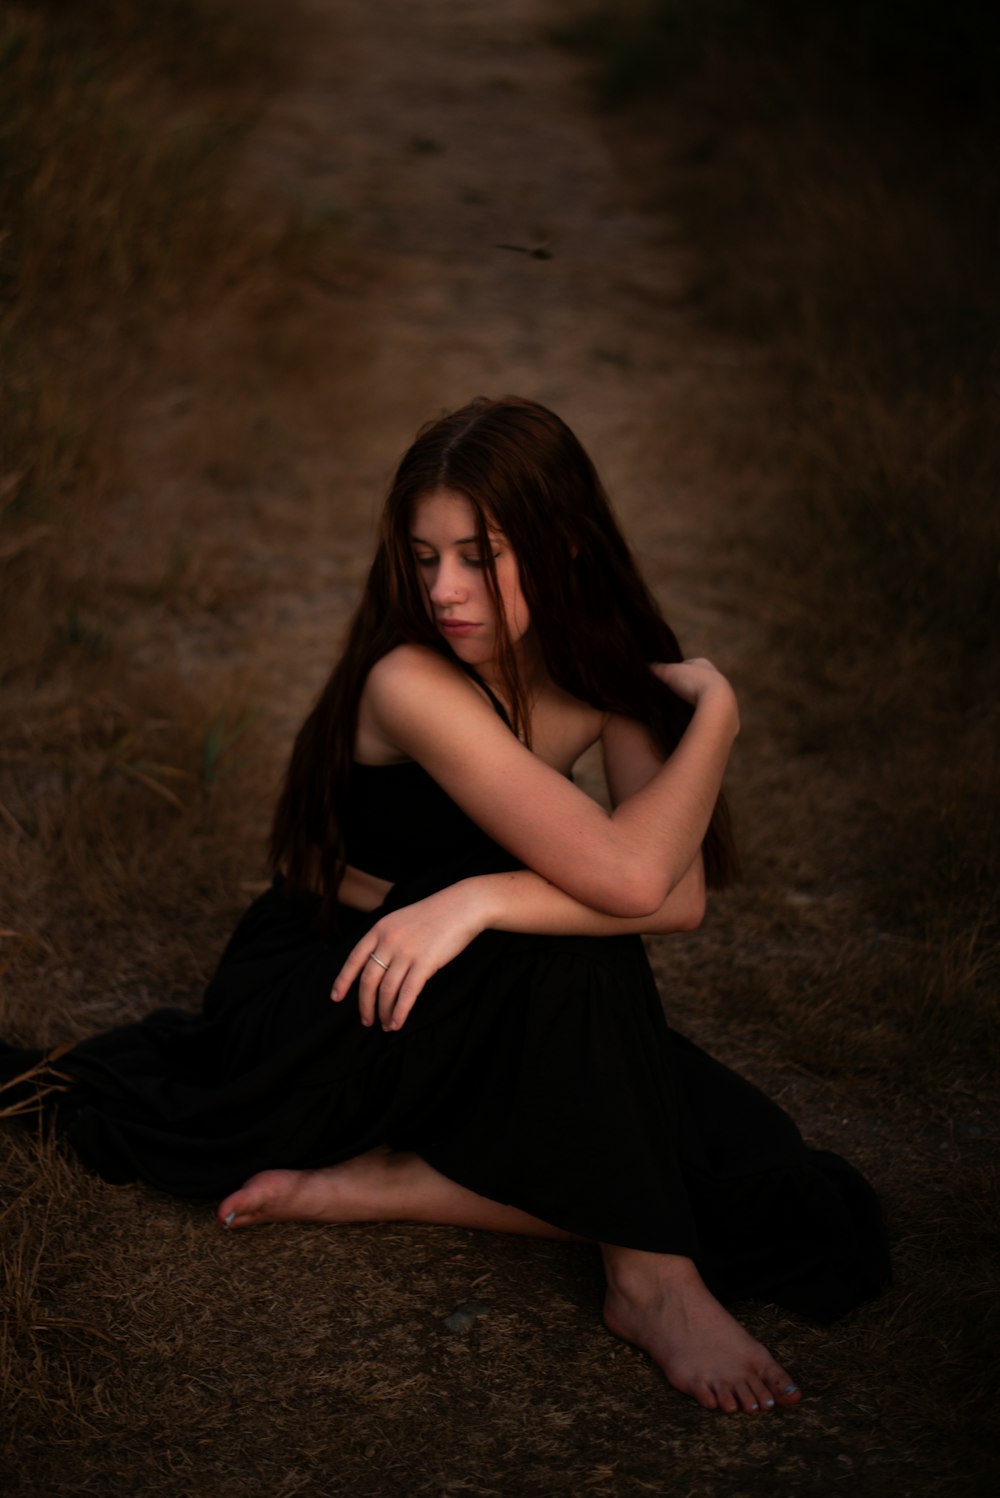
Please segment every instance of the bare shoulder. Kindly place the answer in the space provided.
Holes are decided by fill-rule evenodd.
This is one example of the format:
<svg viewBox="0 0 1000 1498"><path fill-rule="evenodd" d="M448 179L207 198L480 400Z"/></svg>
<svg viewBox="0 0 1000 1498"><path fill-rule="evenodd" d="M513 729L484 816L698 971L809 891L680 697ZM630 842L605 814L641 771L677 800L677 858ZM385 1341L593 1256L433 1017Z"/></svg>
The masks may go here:
<svg viewBox="0 0 1000 1498"><path fill-rule="evenodd" d="M371 669L363 689L363 698L377 714L393 713L409 706L426 706L429 692L467 700L472 706L482 698L467 676L456 666L428 647L416 643L399 645L382 657Z"/></svg>
<svg viewBox="0 0 1000 1498"><path fill-rule="evenodd" d="M461 676L461 672L438 652L426 645L415 643L404 643L396 646L379 659L371 669L368 679L370 683L386 682L391 683L408 679L413 675L442 675Z"/></svg>
<svg viewBox="0 0 1000 1498"><path fill-rule="evenodd" d="M468 719L490 730L496 717L486 700L462 671L431 649L418 644L404 644L394 648L371 668L360 698L355 754L363 762L385 763L404 758L421 758L420 748L428 735L439 736L442 722L454 725Z"/></svg>

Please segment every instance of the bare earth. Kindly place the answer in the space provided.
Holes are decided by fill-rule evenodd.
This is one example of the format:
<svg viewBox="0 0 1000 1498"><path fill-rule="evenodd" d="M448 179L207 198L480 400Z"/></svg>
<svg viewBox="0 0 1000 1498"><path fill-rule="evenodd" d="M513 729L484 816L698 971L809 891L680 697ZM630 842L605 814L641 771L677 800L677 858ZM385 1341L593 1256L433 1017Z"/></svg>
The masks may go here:
<svg viewBox="0 0 1000 1498"><path fill-rule="evenodd" d="M819 909L827 920L840 897L824 829L850 808L834 772L789 751L790 715L765 653L782 601L760 598L748 569L755 508L768 505L768 478L740 465L740 434L758 418L752 357L699 328L684 294L693 270L655 204L640 144L616 140L589 103L574 59L545 40L558 12L541 0L297 1L286 8L295 82L269 102L251 133L234 195L279 221L293 208L302 226L300 255L282 293L249 275L227 298L164 335L123 416L128 485L94 552L124 587L163 573L180 547L195 609L156 611L130 624L138 663L176 662L178 673L263 708L253 734L266 786L327 668L365 569L373 519L394 462L424 420L477 394L526 394L556 408L587 443L687 651L712 656L734 677L745 707L734 785L752 876L691 940L653 944L668 1011L678 1026L779 1095L812 1140L850 1153L885 1192L898 1238L913 1226L894 1198L893 1163L919 1155L948 1167L949 1122L910 1117L845 1076L833 1082L785 1061L762 970L793 985ZM93 1181L52 1158L40 1191L33 1149L9 1144L18 1211L30 1211L43 1309L32 1314L51 1366L48 1409L8 1447L9 1494L528 1495L699 1495L959 1492L954 1455L928 1451L886 1353L897 1297L822 1332L763 1308L747 1308L748 1325L799 1378L803 1407L758 1420L712 1417L669 1390L649 1361L602 1330L597 1257L584 1248L482 1238L452 1229L276 1227L230 1236L214 1230L211 1210ZM165 991L189 1004L261 864L256 852L269 807L249 807L228 910L186 940L164 930L161 966L136 959L110 974L78 969L80 1030L152 1007ZM772 826L794 802L796 823L785 847ZM475 1307L453 1331L445 1319L470 1302ZM753 831L759 806L773 824Z"/></svg>

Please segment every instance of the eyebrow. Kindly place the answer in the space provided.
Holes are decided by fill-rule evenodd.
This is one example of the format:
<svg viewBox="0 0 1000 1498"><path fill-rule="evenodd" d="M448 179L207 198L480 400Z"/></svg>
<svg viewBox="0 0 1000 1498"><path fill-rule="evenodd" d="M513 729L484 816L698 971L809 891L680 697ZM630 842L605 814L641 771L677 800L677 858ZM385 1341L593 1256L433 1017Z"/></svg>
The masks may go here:
<svg viewBox="0 0 1000 1498"><path fill-rule="evenodd" d="M453 544L460 546L474 544L478 544L479 540L479 536L474 534L470 536L456 540ZM430 542L416 535L411 533L410 537L411 543L426 546L433 550L434 548ZM498 531L491 531L487 534L491 538L495 538L499 539L503 533Z"/></svg>

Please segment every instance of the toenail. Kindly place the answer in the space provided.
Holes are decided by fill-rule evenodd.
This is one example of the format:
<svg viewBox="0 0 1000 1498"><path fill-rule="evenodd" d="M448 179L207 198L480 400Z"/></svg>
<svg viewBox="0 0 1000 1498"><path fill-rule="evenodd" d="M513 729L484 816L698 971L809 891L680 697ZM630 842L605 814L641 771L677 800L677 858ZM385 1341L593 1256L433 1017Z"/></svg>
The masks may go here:
<svg viewBox="0 0 1000 1498"><path fill-rule="evenodd" d="M792 1384L785 1387L784 1394L789 1395L799 1392L797 1385Z"/></svg>

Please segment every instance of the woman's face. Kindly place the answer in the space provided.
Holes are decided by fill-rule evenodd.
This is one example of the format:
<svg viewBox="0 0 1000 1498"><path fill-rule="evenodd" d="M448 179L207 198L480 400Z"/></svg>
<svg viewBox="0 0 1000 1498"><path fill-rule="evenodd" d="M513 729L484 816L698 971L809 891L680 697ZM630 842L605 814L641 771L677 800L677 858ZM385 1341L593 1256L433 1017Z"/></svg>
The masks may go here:
<svg viewBox="0 0 1000 1498"><path fill-rule="evenodd" d="M496 660L499 646L496 612L483 567L473 507L463 495L442 487L419 499L415 504L410 529L411 546L430 615L457 658L480 670ZM516 649L526 637L530 624L529 612L521 590L517 561L506 537L492 526L488 532L507 630Z"/></svg>

